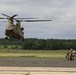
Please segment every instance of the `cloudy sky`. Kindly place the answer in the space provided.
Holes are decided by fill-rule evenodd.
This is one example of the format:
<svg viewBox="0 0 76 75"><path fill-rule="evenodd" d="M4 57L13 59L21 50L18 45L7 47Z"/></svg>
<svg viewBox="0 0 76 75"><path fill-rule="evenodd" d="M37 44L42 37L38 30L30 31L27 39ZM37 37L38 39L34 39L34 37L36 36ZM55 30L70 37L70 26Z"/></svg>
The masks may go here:
<svg viewBox="0 0 76 75"><path fill-rule="evenodd" d="M37 22L33 23L22 23L22 25L25 29L24 32L25 38L32 38L47 39L53 38L58 39L76 39L76 0L0 0L0 17L6 17L2 15L1 14L3 13L11 16L15 14L18 14L18 17L26 17L24 18L31 17L36 17L40 19L50 19L53 21L49 22L41 22L35 23ZM1 21L5 21L4 20L0 20L0 39L1 38L5 37L4 33L6 25L7 25L7 21L6 23L2 23Z"/></svg>

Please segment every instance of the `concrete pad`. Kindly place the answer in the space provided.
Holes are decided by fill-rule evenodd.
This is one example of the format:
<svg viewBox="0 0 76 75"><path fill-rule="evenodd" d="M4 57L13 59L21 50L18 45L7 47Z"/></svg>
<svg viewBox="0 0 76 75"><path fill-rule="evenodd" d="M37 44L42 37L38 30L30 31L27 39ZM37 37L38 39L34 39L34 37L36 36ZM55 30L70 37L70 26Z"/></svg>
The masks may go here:
<svg viewBox="0 0 76 75"><path fill-rule="evenodd" d="M76 68L67 68L53 67L0 67L0 75L27 75L25 74L29 73L29 75L76 75Z"/></svg>

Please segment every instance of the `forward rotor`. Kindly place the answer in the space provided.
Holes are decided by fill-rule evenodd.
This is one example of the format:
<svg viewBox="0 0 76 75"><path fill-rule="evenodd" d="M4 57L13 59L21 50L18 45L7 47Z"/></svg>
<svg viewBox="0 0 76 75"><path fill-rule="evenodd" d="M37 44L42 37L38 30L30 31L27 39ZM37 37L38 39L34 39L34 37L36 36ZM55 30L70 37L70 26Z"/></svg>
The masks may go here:
<svg viewBox="0 0 76 75"><path fill-rule="evenodd" d="M19 19L39 19L37 18L31 18L33 17L29 18L13 18L19 15L16 14L12 16L11 17L5 14L3 14L1 15L8 17L6 18L1 17L0 19L16 19L14 20Z"/></svg>
<svg viewBox="0 0 76 75"><path fill-rule="evenodd" d="M5 14L2 14L2 15L7 17L8 18L3 18L1 17L0 19L8 19L15 20L17 22L41 22L48 21L52 21L50 20L44 20L36 18L14 18L19 15L16 14L12 16L11 17Z"/></svg>

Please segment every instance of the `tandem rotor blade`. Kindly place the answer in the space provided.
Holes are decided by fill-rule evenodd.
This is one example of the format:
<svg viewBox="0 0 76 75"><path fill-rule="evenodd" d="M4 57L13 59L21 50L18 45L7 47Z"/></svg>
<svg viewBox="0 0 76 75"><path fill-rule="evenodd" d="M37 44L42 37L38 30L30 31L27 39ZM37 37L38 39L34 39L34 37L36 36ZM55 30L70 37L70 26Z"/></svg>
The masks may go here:
<svg viewBox="0 0 76 75"><path fill-rule="evenodd" d="M16 16L18 15L16 14L11 17L5 14L1 14L7 17L9 18L3 18L6 19L12 19ZM3 19L2 17L1 19Z"/></svg>
<svg viewBox="0 0 76 75"><path fill-rule="evenodd" d="M7 19L9 18L4 18L0 17L0 19Z"/></svg>
<svg viewBox="0 0 76 75"><path fill-rule="evenodd" d="M52 20L20 20L23 22L41 22L50 21Z"/></svg>
<svg viewBox="0 0 76 75"><path fill-rule="evenodd" d="M11 17L9 18L13 18L18 15L16 14Z"/></svg>
<svg viewBox="0 0 76 75"><path fill-rule="evenodd" d="M17 19L39 19L37 18L14 18Z"/></svg>
<svg viewBox="0 0 76 75"><path fill-rule="evenodd" d="M1 14L7 17L11 17L5 14Z"/></svg>

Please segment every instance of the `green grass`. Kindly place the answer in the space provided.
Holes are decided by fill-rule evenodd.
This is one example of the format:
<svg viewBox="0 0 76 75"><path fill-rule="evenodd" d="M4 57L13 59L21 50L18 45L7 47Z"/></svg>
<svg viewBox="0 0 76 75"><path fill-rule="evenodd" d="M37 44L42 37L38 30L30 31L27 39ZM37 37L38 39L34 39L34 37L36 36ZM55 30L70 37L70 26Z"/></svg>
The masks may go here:
<svg viewBox="0 0 76 75"><path fill-rule="evenodd" d="M42 58L55 59L64 59L65 55L65 50L51 50L53 51L49 50L23 50L25 51L21 50L0 50L0 59L1 57L4 58Z"/></svg>

